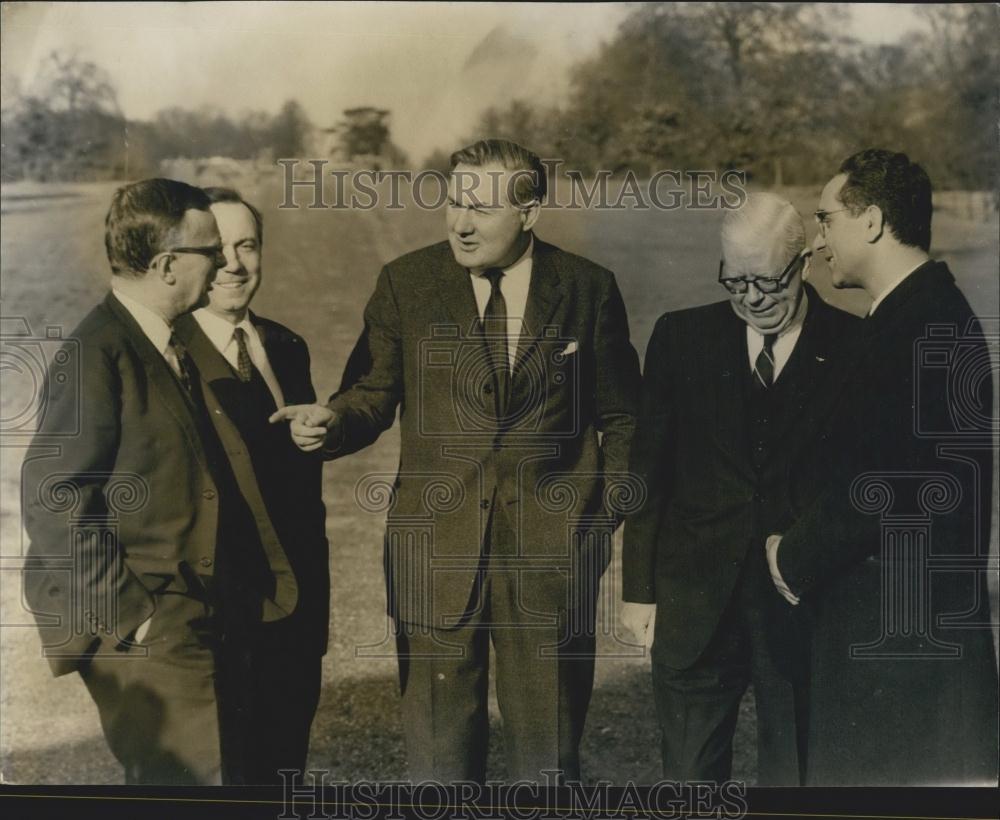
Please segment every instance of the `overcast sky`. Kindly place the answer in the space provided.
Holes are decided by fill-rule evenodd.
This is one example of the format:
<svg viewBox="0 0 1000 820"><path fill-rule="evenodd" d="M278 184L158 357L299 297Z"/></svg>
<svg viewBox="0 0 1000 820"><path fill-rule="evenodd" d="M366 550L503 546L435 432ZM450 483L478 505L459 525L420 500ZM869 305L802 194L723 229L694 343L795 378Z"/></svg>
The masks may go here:
<svg viewBox="0 0 1000 820"><path fill-rule="evenodd" d="M392 110L393 139L418 162L434 147L447 146L467 132L485 106L519 97L555 102L566 94L568 67L611 37L630 7L621 4L391 3L206 2L193 3L3 3L2 64L5 91L13 76L29 89L39 63L52 51L73 52L106 68L115 85L122 110L131 119L145 119L171 104L192 108L211 103L232 114L252 108L273 112L289 97L299 99L316 125L333 125L342 109L357 105L374 105ZM908 5L853 4L854 35L868 42L895 42L923 24Z"/></svg>

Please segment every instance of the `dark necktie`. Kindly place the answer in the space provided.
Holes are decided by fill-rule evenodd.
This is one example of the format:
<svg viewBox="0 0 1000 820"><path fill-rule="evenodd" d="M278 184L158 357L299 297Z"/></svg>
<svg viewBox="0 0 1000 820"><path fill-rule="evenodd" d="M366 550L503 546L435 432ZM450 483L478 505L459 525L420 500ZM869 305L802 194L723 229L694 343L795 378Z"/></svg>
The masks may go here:
<svg viewBox="0 0 1000 820"><path fill-rule="evenodd" d="M246 338L246 333L244 329L237 327L234 331L234 336L236 340L238 348L238 357L237 370L238 376L241 382L247 383L251 380L253 372L253 366L247 345Z"/></svg>
<svg viewBox="0 0 1000 820"><path fill-rule="evenodd" d="M497 413L499 419L505 416L510 386L510 378L508 352L507 319L506 303L500 288L500 281L504 274L500 268L490 268L483 271L483 275L491 284L491 293L484 312L484 326L491 363L491 368L495 377L497 393Z"/></svg>
<svg viewBox="0 0 1000 820"><path fill-rule="evenodd" d="M777 338L777 334L763 335L763 346L756 360L754 367L754 384L757 389L768 389L774 384L775 364L773 347Z"/></svg>
<svg viewBox="0 0 1000 820"><path fill-rule="evenodd" d="M193 383L191 375L192 367L186 347L172 331L168 344L173 351L178 363L179 373L179 379L189 396L193 396Z"/></svg>

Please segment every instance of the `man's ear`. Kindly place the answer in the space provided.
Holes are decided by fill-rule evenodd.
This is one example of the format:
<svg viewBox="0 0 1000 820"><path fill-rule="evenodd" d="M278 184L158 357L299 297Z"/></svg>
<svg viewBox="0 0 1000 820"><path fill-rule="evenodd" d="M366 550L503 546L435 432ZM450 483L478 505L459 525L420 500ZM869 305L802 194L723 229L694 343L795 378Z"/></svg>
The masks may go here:
<svg viewBox="0 0 1000 820"><path fill-rule="evenodd" d="M522 231L526 232L532 230L540 215L540 202L536 199L529 204L521 207Z"/></svg>
<svg viewBox="0 0 1000 820"><path fill-rule="evenodd" d="M168 285L173 285L176 281L176 274L172 269L172 265L175 258L174 255L168 252L161 252L152 259L147 270L147 275L154 276L161 280Z"/></svg>
<svg viewBox="0 0 1000 820"><path fill-rule="evenodd" d="M803 282L807 281L811 272L811 268L812 252L806 254L800 276Z"/></svg>
<svg viewBox="0 0 1000 820"><path fill-rule="evenodd" d="M870 244L877 242L883 234L884 230L884 214L878 206L873 204L868 206L863 214L865 235L866 241Z"/></svg>

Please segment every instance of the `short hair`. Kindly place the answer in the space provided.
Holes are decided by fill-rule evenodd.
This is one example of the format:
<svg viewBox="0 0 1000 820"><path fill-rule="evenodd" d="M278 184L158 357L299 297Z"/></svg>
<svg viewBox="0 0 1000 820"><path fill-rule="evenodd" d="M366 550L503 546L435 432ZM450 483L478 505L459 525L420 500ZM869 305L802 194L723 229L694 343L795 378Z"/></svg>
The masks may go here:
<svg viewBox="0 0 1000 820"><path fill-rule="evenodd" d="M519 174L515 177L513 189L513 202L519 206L526 206L535 201L542 203L547 193L547 178L545 168L536 154L520 145L509 140L497 139L484 139L452 153L450 158L452 171L459 164L480 167L489 164L499 164L509 171L527 171L527 174Z"/></svg>
<svg viewBox="0 0 1000 820"><path fill-rule="evenodd" d="M740 208L727 211L723 220L721 234L723 245L744 243L747 236L758 237L770 242L780 243L785 256L789 261L806 247L805 227L801 216L790 202L776 194L765 192L754 192L747 195L745 202Z"/></svg>
<svg viewBox="0 0 1000 820"><path fill-rule="evenodd" d="M214 186L203 189L212 204L221 203L234 203L243 205L251 212L255 225L258 243L263 244L263 220L262 215L258 208L243 198L241 194L234 189L220 186Z"/></svg>
<svg viewBox="0 0 1000 820"><path fill-rule="evenodd" d="M845 159L838 170L847 177L838 198L855 216L872 204L880 208L891 233L903 245L918 247L926 252L931 247L932 187L928 176L921 166L911 161L906 154L880 149L865 149Z"/></svg>
<svg viewBox="0 0 1000 820"><path fill-rule="evenodd" d="M155 255L165 250L170 234L179 227L187 210L209 211L210 201L203 190L176 180L153 178L123 186L115 192L105 221L105 248L114 275L135 277L145 271Z"/></svg>

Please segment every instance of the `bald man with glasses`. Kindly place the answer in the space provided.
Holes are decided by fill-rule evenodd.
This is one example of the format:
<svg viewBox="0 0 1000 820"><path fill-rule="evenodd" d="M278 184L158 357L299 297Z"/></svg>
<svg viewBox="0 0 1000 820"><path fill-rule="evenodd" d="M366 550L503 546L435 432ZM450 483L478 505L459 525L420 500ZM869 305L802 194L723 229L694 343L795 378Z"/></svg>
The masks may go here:
<svg viewBox="0 0 1000 820"><path fill-rule="evenodd" d="M802 220L791 204L772 194L751 194L742 209L726 213L718 278L729 299L661 316L647 348L639 421L633 443L630 469L646 483L650 498L641 510L626 520L623 565L623 617L626 627L651 650L655 702L661 727L664 778L675 780L727 780L732 774L732 743L741 699L752 682L757 706L758 786L796 786L804 779L805 656L797 610L781 596L770 579L763 547L768 534L782 532L819 483L812 457L836 358L857 319L826 304L805 280L810 262Z"/></svg>

